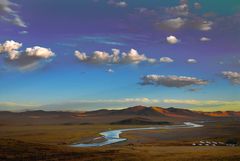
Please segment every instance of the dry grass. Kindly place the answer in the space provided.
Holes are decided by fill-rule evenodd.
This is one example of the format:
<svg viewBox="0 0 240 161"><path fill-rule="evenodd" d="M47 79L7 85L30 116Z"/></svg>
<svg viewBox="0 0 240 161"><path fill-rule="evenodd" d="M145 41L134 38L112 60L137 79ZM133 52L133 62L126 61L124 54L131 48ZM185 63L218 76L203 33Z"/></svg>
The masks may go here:
<svg viewBox="0 0 240 161"><path fill-rule="evenodd" d="M7 126L1 126L0 131L0 138L10 139L14 139L26 142L37 143L55 145L62 145L69 144L94 138L95 137L99 136L99 133L105 131L115 129L125 128L138 127L143 127L145 126L127 125L21 125L9 125Z"/></svg>
<svg viewBox="0 0 240 161"><path fill-rule="evenodd" d="M123 136L129 138L128 142L107 146L95 148L72 148L66 145L74 142L83 141L90 139L99 135L99 132L111 129L138 127L142 127L144 126L124 125L27 125L2 125L0 129L0 160L7 161L56 161L60 160L65 161L133 161L190 161L240 161L240 147L198 147L188 146L192 141L203 139L218 140L222 140L233 137L235 138L239 138L239 123L231 123L216 123L209 124L203 128L189 129L163 130L141 131L135 131L124 133Z"/></svg>
<svg viewBox="0 0 240 161"><path fill-rule="evenodd" d="M13 140L0 140L0 160L16 161L29 161L34 160L41 161L54 161L62 160L71 161L112 161L193 161L191 160L198 161L240 161L240 147L201 147L179 146L168 146L166 147L150 145L132 146L111 146L95 148L72 148L60 146L54 146L39 144L35 144L29 143Z"/></svg>

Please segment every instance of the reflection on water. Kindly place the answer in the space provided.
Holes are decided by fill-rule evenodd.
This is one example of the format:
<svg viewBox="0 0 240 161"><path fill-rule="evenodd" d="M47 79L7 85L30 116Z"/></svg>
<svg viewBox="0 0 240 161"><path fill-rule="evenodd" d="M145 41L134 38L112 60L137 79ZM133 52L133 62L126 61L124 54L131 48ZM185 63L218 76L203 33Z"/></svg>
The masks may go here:
<svg viewBox="0 0 240 161"><path fill-rule="evenodd" d="M184 122L184 124L182 125L175 125L159 126L144 128L133 128L125 129L113 130L100 133L106 141L105 141L98 143L80 144L74 144L70 146L75 147L95 147L107 145L124 141L128 140L125 138L120 138L120 134L123 132L128 131L145 130L162 129L168 129L185 128L193 128L202 127L203 125L196 124L189 122Z"/></svg>

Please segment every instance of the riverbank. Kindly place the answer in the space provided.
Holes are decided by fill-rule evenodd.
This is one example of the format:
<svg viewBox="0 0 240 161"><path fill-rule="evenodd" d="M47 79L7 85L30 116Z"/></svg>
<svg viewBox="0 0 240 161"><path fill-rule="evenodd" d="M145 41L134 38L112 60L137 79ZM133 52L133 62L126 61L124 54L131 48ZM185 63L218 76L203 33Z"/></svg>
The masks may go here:
<svg viewBox="0 0 240 161"><path fill-rule="evenodd" d="M197 128L202 127L205 125L201 125L190 122L185 122L181 125L169 125L159 126L140 128L135 128L121 129L108 131L102 132L99 134L101 135L103 139L102 142L90 143L77 143L70 146L75 147L96 147L108 145L117 143L122 142L127 140L127 138L120 138L120 134L124 133L122 132L135 131L143 131L150 130L165 129L172 130L170 129L187 128ZM93 140L97 140L95 137Z"/></svg>
<svg viewBox="0 0 240 161"><path fill-rule="evenodd" d="M127 131L119 135L123 138L127 138L127 141L100 147L83 148L69 147L69 145L77 142L86 143L91 139L101 136L98 134L104 131L140 127L150 127L146 126L123 125L119 126L106 124L102 125L58 125L54 124L48 125L15 125L1 126L0 131L0 160L14 161L37 160L48 160L87 161L91 160L102 161L122 161L129 157L129 161L142 161L155 160L153 161L164 160L171 161L178 158L178 161L188 161L192 160L211 161L215 160L222 161L230 160L236 161L240 159L240 151L239 147L227 147L223 146L209 147L192 146L192 143L201 141L201 140L225 142L233 137L240 141L239 131L240 121L226 121L224 122L210 122L204 123L204 127L198 128L161 129L154 130L132 131Z"/></svg>

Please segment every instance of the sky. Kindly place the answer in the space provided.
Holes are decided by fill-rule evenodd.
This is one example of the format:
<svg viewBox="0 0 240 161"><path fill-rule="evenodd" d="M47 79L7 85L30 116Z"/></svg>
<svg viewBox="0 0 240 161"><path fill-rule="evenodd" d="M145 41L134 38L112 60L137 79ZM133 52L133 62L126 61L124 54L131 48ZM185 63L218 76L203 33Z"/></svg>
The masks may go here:
<svg viewBox="0 0 240 161"><path fill-rule="evenodd" d="M205 111L226 110L240 111L240 0L234 0L145 0L33 0L0 0L0 110L8 111L23 110L91 110L103 108L114 109L138 105L169 107L186 108Z"/></svg>

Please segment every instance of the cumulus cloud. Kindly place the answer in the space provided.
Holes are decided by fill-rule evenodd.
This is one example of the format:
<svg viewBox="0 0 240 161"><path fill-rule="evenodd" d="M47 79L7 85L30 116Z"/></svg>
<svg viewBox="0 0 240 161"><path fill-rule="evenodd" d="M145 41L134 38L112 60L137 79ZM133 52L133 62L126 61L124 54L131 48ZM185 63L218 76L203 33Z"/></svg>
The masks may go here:
<svg viewBox="0 0 240 161"><path fill-rule="evenodd" d="M178 76L174 75L170 76L158 75L151 74L153 75L147 75L141 78L142 82L139 83L142 85L151 85L160 86L173 87L177 87L177 88L194 85L204 85L208 84L208 81L206 80L199 79L194 77Z"/></svg>
<svg viewBox="0 0 240 161"><path fill-rule="evenodd" d="M13 8L14 7L18 6L17 4L13 3L8 0L0 0L0 19L4 21L9 22L20 27L27 27L27 26L17 13Z"/></svg>
<svg viewBox="0 0 240 161"><path fill-rule="evenodd" d="M207 17L203 17L198 14L195 12L190 12L190 8L188 4L188 1L180 1L180 4L176 6L168 7L165 9L165 13L163 14L160 10L159 12L155 10L156 13L151 17L151 18L155 20L154 22L155 26L165 30L171 30L175 31L181 29L188 29L188 28L192 29L196 29L202 31L208 31L212 29L214 24L213 20L208 20ZM200 9L201 8L201 4L199 2L195 2L192 6L196 9Z"/></svg>
<svg viewBox="0 0 240 161"><path fill-rule="evenodd" d="M176 30L181 28L185 25L186 21L186 20L180 17L176 17L178 18L174 18L166 20L160 23L159 24L160 27L162 28Z"/></svg>
<svg viewBox="0 0 240 161"><path fill-rule="evenodd" d="M9 58L9 59L13 60L18 59L18 58L20 54L19 50L18 52L17 50L22 47L22 43L16 42L12 40L8 41L10 40L6 41L1 45L0 43L0 53L7 53Z"/></svg>
<svg viewBox="0 0 240 161"><path fill-rule="evenodd" d="M160 62L165 63L171 63L175 61L171 58L169 57L168 57L161 57L160 60Z"/></svg>
<svg viewBox="0 0 240 161"><path fill-rule="evenodd" d="M157 61L155 59L146 57L144 54L139 54L137 50L133 49L131 49L128 53L124 52L120 53L120 50L118 49L112 49L112 54L102 51L96 51L92 53L89 57L86 53L83 53L79 51L75 51L75 56L82 62L93 64L138 64L142 62L144 62L153 63Z"/></svg>
<svg viewBox="0 0 240 161"><path fill-rule="evenodd" d="M103 64L114 63L118 63L119 57L119 56L117 53L116 55L114 54L110 55L109 53L102 51L94 51L92 55L91 56L87 56L86 53L82 53L79 51L75 51L75 55L80 61L89 63L94 64Z"/></svg>
<svg viewBox="0 0 240 161"><path fill-rule="evenodd" d="M213 23L212 21L200 20L195 21L193 22L195 27L200 30L203 31L208 31L212 29Z"/></svg>
<svg viewBox="0 0 240 161"><path fill-rule="evenodd" d="M20 50L21 46L22 48L22 43L16 42L12 40L7 40L1 45L0 43L0 54L5 54L8 56L4 59L7 64L17 68L18 69L24 71L34 69L36 69L38 65L42 64L44 62L41 60L47 60L54 56L55 54L51 51L52 50L47 48L36 46L35 46L31 48L26 48L25 51Z"/></svg>
<svg viewBox="0 0 240 161"><path fill-rule="evenodd" d="M146 61L148 59L144 54L140 54L136 51L138 50L132 49L127 53L123 52L122 55L122 63L127 64L132 64L130 63L137 64L141 62Z"/></svg>
<svg viewBox="0 0 240 161"><path fill-rule="evenodd" d="M173 15L180 16L187 16L189 13L189 8L187 3L183 3L179 5L178 6L170 7L166 9L167 12Z"/></svg>
<svg viewBox="0 0 240 161"><path fill-rule="evenodd" d="M44 47L35 46L31 48L26 48L25 53L29 56L33 56L41 58L47 59L55 55L51 50L51 49L44 48Z"/></svg>
<svg viewBox="0 0 240 161"><path fill-rule="evenodd" d="M17 42L12 40L8 40L4 42L1 46L1 51L4 52L10 52L14 50L17 50L22 47L22 43Z"/></svg>
<svg viewBox="0 0 240 161"><path fill-rule="evenodd" d="M202 18L200 18L196 16L192 16L190 17L183 17L185 18L180 17L174 18L169 18L171 19L161 21L156 23L160 28L168 30L178 30L184 28L193 28L202 31L207 31L212 30L214 24L213 21L209 21Z"/></svg>
<svg viewBox="0 0 240 161"><path fill-rule="evenodd" d="M169 35L171 36L166 37L166 41L170 44L175 44L179 42L179 41L175 36Z"/></svg>
<svg viewBox="0 0 240 161"><path fill-rule="evenodd" d="M188 59L187 62L191 64L193 64L197 63L197 60L195 59Z"/></svg>
<svg viewBox="0 0 240 161"><path fill-rule="evenodd" d="M223 77L231 81L231 83L236 85L240 85L240 72L227 71L223 71L222 73Z"/></svg>
<svg viewBox="0 0 240 161"><path fill-rule="evenodd" d="M211 39L207 37L202 37L201 36L200 41L204 42L212 40Z"/></svg>
<svg viewBox="0 0 240 161"><path fill-rule="evenodd" d="M76 50L74 53L75 56L81 61L86 61L88 58L86 54L87 53L83 53L81 52Z"/></svg>

